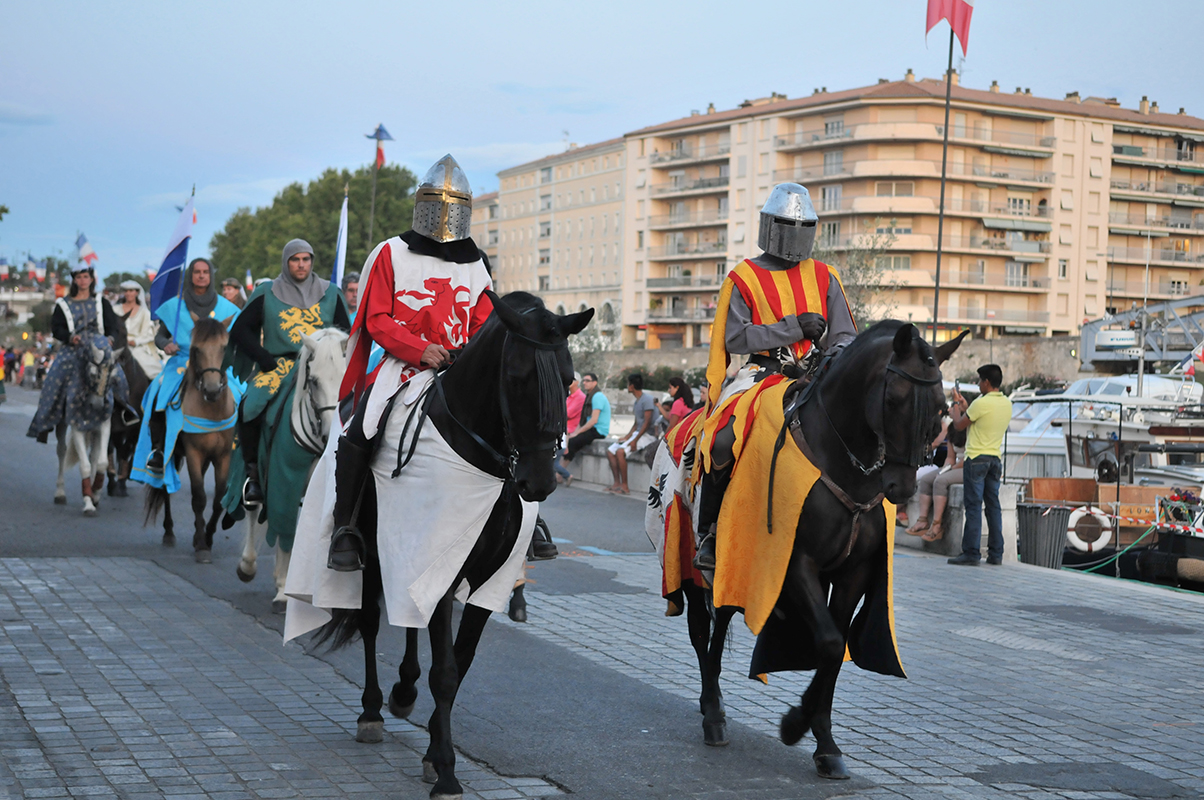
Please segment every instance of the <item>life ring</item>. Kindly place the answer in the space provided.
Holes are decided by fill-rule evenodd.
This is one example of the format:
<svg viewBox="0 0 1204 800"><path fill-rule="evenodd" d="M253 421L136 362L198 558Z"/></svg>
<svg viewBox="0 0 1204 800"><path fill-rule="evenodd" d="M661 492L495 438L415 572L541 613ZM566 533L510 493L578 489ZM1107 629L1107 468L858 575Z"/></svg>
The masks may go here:
<svg viewBox="0 0 1204 800"><path fill-rule="evenodd" d="M1084 506L1075 509L1070 515L1066 535L1069 543L1076 551L1089 553L1103 549L1112 540L1112 519L1099 508L1088 506ZM1083 516L1094 516L1101 526L1101 535L1097 540L1090 542L1085 542L1077 535L1076 526Z"/></svg>

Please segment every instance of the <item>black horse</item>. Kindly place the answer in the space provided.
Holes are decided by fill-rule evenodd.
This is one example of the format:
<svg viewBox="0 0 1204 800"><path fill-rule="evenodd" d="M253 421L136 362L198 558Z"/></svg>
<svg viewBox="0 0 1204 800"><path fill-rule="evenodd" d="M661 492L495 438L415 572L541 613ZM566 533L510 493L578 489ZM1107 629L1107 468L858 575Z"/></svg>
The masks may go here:
<svg viewBox="0 0 1204 800"><path fill-rule="evenodd" d="M817 670L803 697L781 719L780 738L792 746L810 731L817 737L814 759L819 776L843 780L850 777L830 730L833 695L847 645L859 666L904 677L894 658L865 652L861 642L884 631L873 631L873 614L884 610L887 599L874 578L886 568L886 520L882 499L901 504L914 495L916 470L946 408L939 366L955 352L965 334L938 347L929 347L912 324L886 320L865 331L829 364L808 389L785 395L786 424L778 446L797 447L824 474L804 501L784 582L773 613L758 638L749 675L782 670ZM735 608L712 609L709 591L685 580L690 638L698 657L702 678L700 702L706 745L727 745L724 708L719 682L723 645ZM769 486L769 492L787 493L791 486ZM864 598L865 602L855 621L854 613Z"/></svg>
<svg viewBox="0 0 1204 800"><path fill-rule="evenodd" d="M141 418L138 414L146 390L150 382L144 370L131 353L129 347L121 349L116 361L126 375L129 389L128 404L115 404L111 424L108 492L110 496L128 497L127 484L140 431Z"/></svg>
<svg viewBox="0 0 1204 800"><path fill-rule="evenodd" d="M593 309L564 317L548 311L537 297L519 291L500 299L490 293L495 311L449 368L436 378L436 388L429 393L428 419L458 455L482 471L505 481L503 491L462 569L438 603L428 625L433 659L428 679L436 708L429 721L430 743L424 759L424 779L434 783L431 797L459 797L463 792L454 772L455 760L450 724L452 706L461 681L469 668L490 611L467 603L453 640L452 619L454 588L466 579L473 588L481 585L501 567L515 546L522 520L522 500L543 501L554 489L553 453L564 426L565 398L574 373L566 339L584 328L592 317ZM375 492L371 478L367 483L358 521L367 546L361 608L336 610L331 621L316 633L318 643L329 639L336 649L350 643L358 633L363 639L365 659L365 684L356 740L380 742L383 733L382 696L377 677L375 643L379 629L383 586L378 552ZM417 629L406 629L407 651L388 701L390 713L403 718L413 712L420 669L417 659ZM455 486L448 487L448 502L455 502Z"/></svg>

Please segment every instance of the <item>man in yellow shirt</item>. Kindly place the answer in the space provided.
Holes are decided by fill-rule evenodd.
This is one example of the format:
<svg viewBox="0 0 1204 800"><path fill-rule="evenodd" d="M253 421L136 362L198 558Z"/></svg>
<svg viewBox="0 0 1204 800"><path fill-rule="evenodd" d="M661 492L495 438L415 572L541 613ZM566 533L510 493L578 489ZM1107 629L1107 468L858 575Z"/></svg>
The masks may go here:
<svg viewBox="0 0 1204 800"><path fill-rule="evenodd" d="M959 430L968 430L963 478L965 519L961 555L948 560L949 564L975 566L980 563L982 509L985 501L988 535L988 564L1001 565L1003 552L1002 517L999 494L1002 471L1001 452L1002 442L1012 416L1012 402L1001 393L1002 371L998 365L990 364L978 368L980 397L970 404L954 387L953 404L950 409L951 425Z"/></svg>

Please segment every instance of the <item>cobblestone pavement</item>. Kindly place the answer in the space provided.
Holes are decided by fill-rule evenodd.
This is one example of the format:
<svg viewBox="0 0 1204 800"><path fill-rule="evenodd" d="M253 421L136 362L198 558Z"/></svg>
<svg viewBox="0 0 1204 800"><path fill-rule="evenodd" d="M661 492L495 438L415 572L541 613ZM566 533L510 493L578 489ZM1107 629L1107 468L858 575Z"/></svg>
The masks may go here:
<svg viewBox="0 0 1204 800"><path fill-rule="evenodd" d="M0 559L0 798L108 797L237 800L244 798L426 797L430 788L421 783L421 758L428 740L425 730L399 720L390 720L382 745L362 745L353 741L360 691L325 662L304 654L297 645L282 648L278 634L150 562L125 558ZM537 777L501 776L461 756L456 770L469 798L527 798L561 793L557 787Z"/></svg>
<svg viewBox="0 0 1204 800"><path fill-rule="evenodd" d="M896 617L901 652L909 681L872 675L849 665L842 672L834 705L834 731L855 775L878 785L856 796L891 798L1055 798L1198 797L1204 787L1204 598L1139 584L1024 566L955 568L934 557L896 556ZM537 585L528 592L531 632L658 689L694 700L698 695L697 667L684 618L664 619L658 594L542 594ZM736 618L722 681L729 718L766 734L765 748L776 747L777 722L789 704L797 703L810 674L772 675L768 687L745 678L754 638ZM583 556L581 560L614 573L615 582L643 588L660 585L656 558L635 555ZM810 739L800 744L800 768L809 768ZM699 728L699 718L691 715L679 724Z"/></svg>

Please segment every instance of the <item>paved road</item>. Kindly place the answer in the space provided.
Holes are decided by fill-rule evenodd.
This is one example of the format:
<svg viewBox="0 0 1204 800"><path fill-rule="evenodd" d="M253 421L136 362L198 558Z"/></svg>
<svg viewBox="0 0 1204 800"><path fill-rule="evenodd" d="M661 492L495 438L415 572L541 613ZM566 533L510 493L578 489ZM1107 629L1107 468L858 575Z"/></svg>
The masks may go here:
<svg viewBox="0 0 1204 800"><path fill-rule="evenodd" d="M468 797L501 798L570 793L592 798L999 797L1054 798L1198 797L1203 784L1204 604L1200 597L1105 579L1024 567L953 569L938 559L909 554L896 557L898 631L909 681L845 671L836 696L836 734L856 775L848 784L815 779L807 745L787 749L773 738L779 716L804 688L807 675L774 677L768 687L743 679L752 637L738 626L729 651L725 681L732 745L715 751L701 745L695 670L683 620L663 618L655 558L641 528L643 503L575 488L556 493L542 509L567 556L531 570L530 623L492 622L459 698L453 725ZM69 485L69 506L52 506L53 452L23 437L34 395L11 389L0 423L0 797L265 797L426 796L417 774L426 733L416 725L390 719L382 746L352 742L363 665L357 651L316 652L279 644L280 618L270 613L270 556L253 584L243 584L233 575L239 542L219 534L212 565L195 565L188 547L162 548L156 531L141 529L138 498L106 500L97 519L79 517L78 488ZM402 650L400 636L389 630L381 641L382 681L387 684ZM424 722L432 707L424 696L412 719Z"/></svg>

